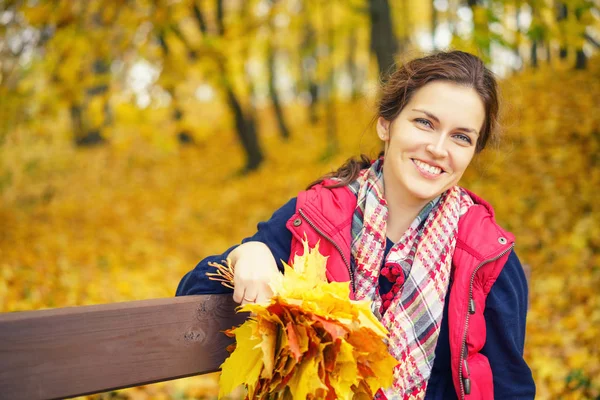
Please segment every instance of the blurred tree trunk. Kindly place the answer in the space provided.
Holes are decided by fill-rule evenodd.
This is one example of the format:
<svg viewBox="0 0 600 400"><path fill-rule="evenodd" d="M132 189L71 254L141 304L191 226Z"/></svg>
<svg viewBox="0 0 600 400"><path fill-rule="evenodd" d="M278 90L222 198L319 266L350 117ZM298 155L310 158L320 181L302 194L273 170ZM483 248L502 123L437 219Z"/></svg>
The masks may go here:
<svg viewBox="0 0 600 400"><path fill-rule="evenodd" d="M179 103L175 86L171 85L167 85L165 89L172 99L172 104L173 110L171 113L171 117L176 127L181 126L181 122L184 118L184 112ZM161 48L164 58L169 58L170 50L166 40L166 29L161 27L157 35L157 39ZM191 57L195 57L195 53L191 48L189 43L182 34L175 26L171 26L170 29L178 38L183 43ZM178 130L177 135L178 141L183 144L189 144L193 143L193 138L190 133L184 130Z"/></svg>
<svg viewBox="0 0 600 400"><path fill-rule="evenodd" d="M362 82L361 78L359 74L358 66L356 58L358 44L357 42L356 31L352 30L348 37L348 52L347 59L346 63L348 72L350 79L350 91L352 100L357 100L359 93L361 85L362 87Z"/></svg>
<svg viewBox="0 0 600 400"><path fill-rule="evenodd" d="M220 82L223 82L227 97L227 103L234 117L236 132L242 146L246 155L246 164L244 170L247 172L257 169L263 160L263 155L259 141L256 126L256 122L252 113L244 110L242 103L235 92L227 71L226 58L220 58L218 61L221 74ZM222 37L225 35L224 15L223 0L216 0L216 7L217 13L216 17L217 34Z"/></svg>
<svg viewBox="0 0 600 400"><path fill-rule="evenodd" d="M533 39L531 42L531 55L530 53L531 59L531 65L533 68L537 68L538 67L537 48L537 40Z"/></svg>
<svg viewBox="0 0 600 400"><path fill-rule="evenodd" d="M224 7L223 0L216 0L216 15L217 35L220 36L224 36L225 32L224 17Z"/></svg>
<svg viewBox="0 0 600 400"><path fill-rule="evenodd" d="M227 67L227 57L218 53L211 53L219 72L219 76L218 81L226 96L226 102L233 116L236 134L244 151L246 158L244 173L257 169L264 159L260 144L256 126L257 126L254 116L254 111L251 105L246 110L234 89ZM201 33L205 38L210 36L203 10L199 1L192 2L192 12L198 28ZM216 4L215 35L222 37L225 35L226 29L224 22L224 7L223 0L216 0ZM254 90L250 87L250 94Z"/></svg>
<svg viewBox="0 0 600 400"><path fill-rule="evenodd" d="M587 65L587 57L584 52L583 49L577 49L576 54L576 62L575 69L581 70L586 69Z"/></svg>
<svg viewBox="0 0 600 400"><path fill-rule="evenodd" d="M258 139L255 122L253 116L245 114L240 102L233 90L227 77L224 77L227 97L227 102L234 116L236 132L239 139L246 153L246 160L245 171L251 171L257 169L263 160L263 156Z"/></svg>
<svg viewBox="0 0 600 400"><path fill-rule="evenodd" d="M108 95L111 76L110 66L111 62L110 56L105 55L101 55L94 49L90 49L95 53L89 69L92 75L94 84L83 89L82 101L72 101L70 111L74 133L74 143L78 146L94 146L104 143L106 140L102 133L103 128L111 125L113 117ZM88 111L88 104L101 96L102 106L102 124L90 117ZM92 23L85 28L88 30L98 30L107 28L100 12L94 12L92 18ZM81 15L82 19L85 15L85 10ZM119 10L115 7L115 14Z"/></svg>
<svg viewBox="0 0 600 400"><path fill-rule="evenodd" d="M318 110L319 94L319 86L316 77L317 58L316 47L317 47L315 30L311 21L307 7L304 5L303 14L304 20L300 54L301 65L300 65L302 80L309 97L308 116L311 125L317 125L319 118Z"/></svg>
<svg viewBox="0 0 600 400"><path fill-rule="evenodd" d="M532 19L532 23L529 28L527 33L531 43L529 55L531 67L536 69L538 66L538 43L544 39L542 32L544 32L541 21L539 17L539 11L537 6L536 8L535 0L527 0L528 5L531 7ZM519 18L521 10L521 0L517 0L516 4L517 8L517 17L516 21L519 33L520 33Z"/></svg>
<svg viewBox="0 0 600 400"><path fill-rule="evenodd" d="M576 62L575 69L582 70L586 69L587 65L587 57L583 50L583 46L585 35L585 29L582 33L583 37L578 43L576 49ZM581 20L584 10L585 9L580 6L575 9L575 16L578 22L581 23Z"/></svg>
<svg viewBox="0 0 600 400"><path fill-rule="evenodd" d="M268 48L268 73L269 95L272 103L281 137L286 140L291 136L285 120L284 114L276 87L276 75L275 54L275 50L271 41Z"/></svg>
<svg viewBox="0 0 600 400"><path fill-rule="evenodd" d="M473 34L476 46L483 51L485 57L485 61L489 61L491 56L491 45L489 25L488 10L482 0L468 0L467 3L472 12L473 18L473 26L474 32Z"/></svg>
<svg viewBox="0 0 600 400"><path fill-rule="evenodd" d="M194 143L193 137L190 132L184 129L180 129L184 118L184 112L180 105L180 104L176 95L175 88L171 87L168 90L168 92L172 97L173 110L171 116L174 122L176 127L180 127L177 131L177 138L180 144L190 144Z"/></svg>
<svg viewBox="0 0 600 400"><path fill-rule="evenodd" d="M271 10L271 14L269 18L269 27L272 37L268 44L267 54L268 74L268 82L269 94L277 122L280 134L284 140L288 140L290 137L290 132L287 125L277 89L276 84L277 80L276 57L276 45L275 43L277 35L273 22L273 12L275 4L278 0L272 0Z"/></svg>
<svg viewBox="0 0 600 400"><path fill-rule="evenodd" d="M73 131L73 140L76 146L93 146L103 144L106 140L102 134L102 126L91 126L88 119L86 118L87 110L87 101L82 103L74 101L71 105L70 110L71 124ZM103 107L105 123L106 125L110 119L111 111L109 106L105 103Z"/></svg>
<svg viewBox="0 0 600 400"><path fill-rule="evenodd" d="M515 24L516 28L515 41L513 45L513 51L516 57L520 60L523 60L520 54L521 36L520 18L521 12L522 0L516 0L514 5L515 9Z"/></svg>
<svg viewBox="0 0 600 400"><path fill-rule="evenodd" d="M546 63L550 63L551 53L549 34L549 29L542 15L543 11L542 7L543 3L538 0L526 0L525 3L530 7L532 20L526 34L530 40L529 58L531 66L536 69L539 65L539 55L542 54L545 59ZM519 4L521 4L521 0L519 0Z"/></svg>
<svg viewBox="0 0 600 400"><path fill-rule="evenodd" d="M575 69L581 70L586 68L587 64L587 57L583 50L583 37L581 40L577 40L575 47L575 52L576 58L575 65ZM559 26L569 18L569 10L566 2L558 2L557 9L557 22L559 22ZM585 11L585 6L575 4L571 4L574 9L570 10L574 13L574 17L579 24L582 16ZM563 37L560 50L560 58L564 59L568 57L568 46L567 39ZM581 33L585 38L585 30Z"/></svg>
<svg viewBox="0 0 600 400"><path fill-rule="evenodd" d="M393 28L390 6L387 0L369 0L369 11L371 26L370 48L375 55L377 59L379 70L379 75L385 80L386 74L391 71L394 65L394 58L399 49L397 40Z"/></svg>
<svg viewBox="0 0 600 400"><path fill-rule="evenodd" d="M534 69L538 67L538 58L537 53L538 47L538 43L536 39L533 39L531 45L531 50L530 54L531 60L531 65Z"/></svg>
<svg viewBox="0 0 600 400"><path fill-rule="evenodd" d="M86 130L83 118L83 108L79 102L73 101L70 106L69 110L70 112L71 126L73 133L73 139L74 143L78 146L82 146L86 145ZM100 138L96 138L97 141Z"/></svg>
<svg viewBox="0 0 600 400"><path fill-rule="evenodd" d="M253 126L252 129L256 135L259 130L258 121L256 117L258 115L256 107L256 87L251 69L247 67L246 63L250 56L250 39L242 42L240 54L245 66L244 70L245 78L246 78L243 82L246 86L243 90L250 95L246 106L247 107L243 108L246 119L251 121ZM241 4L238 17L242 23L242 34L249 37L252 33L252 19L248 17L251 13L252 2L246 1Z"/></svg>
<svg viewBox="0 0 600 400"><path fill-rule="evenodd" d="M568 16L568 10L567 5L563 2L558 1L556 5L556 19L560 26L562 21L566 20ZM561 44L559 52L559 58L563 59L567 58L568 54L568 49L566 41L564 37L561 40Z"/></svg>

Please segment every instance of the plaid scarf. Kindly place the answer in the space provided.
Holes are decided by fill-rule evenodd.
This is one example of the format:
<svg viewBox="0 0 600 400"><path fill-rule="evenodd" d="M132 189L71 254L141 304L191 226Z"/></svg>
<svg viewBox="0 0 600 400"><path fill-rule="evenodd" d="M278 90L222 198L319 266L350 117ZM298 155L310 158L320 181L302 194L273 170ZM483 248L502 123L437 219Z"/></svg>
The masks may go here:
<svg viewBox="0 0 600 400"><path fill-rule="evenodd" d="M355 298L359 300L368 299L373 301L373 311L390 333L388 347L390 352L399 362L394 371L394 382L392 387L378 392L375 398L400 399L423 399L432 368L449 280L459 218L473 203L469 195L456 185L425 206L402 237L392 248L384 261L386 243L387 203L384 197L383 172L383 158L379 158L369 169L363 170L357 180L348 187L357 195L357 203L352 222L352 264L356 289ZM383 261L401 266L405 276L404 283L383 315L379 312L382 302L378 289L378 278Z"/></svg>

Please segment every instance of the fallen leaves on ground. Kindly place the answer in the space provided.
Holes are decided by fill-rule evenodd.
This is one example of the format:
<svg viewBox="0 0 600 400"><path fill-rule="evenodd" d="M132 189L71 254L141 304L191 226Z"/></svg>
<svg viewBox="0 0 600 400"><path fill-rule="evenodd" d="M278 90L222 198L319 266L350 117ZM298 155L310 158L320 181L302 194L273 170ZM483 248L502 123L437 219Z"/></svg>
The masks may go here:
<svg viewBox="0 0 600 400"><path fill-rule="evenodd" d="M2 312L103 303L172 296L181 277L206 255L219 254L255 231L256 222L268 219L271 213L317 177L339 166L348 156L362 152L376 154L378 147L374 133L362 133L373 111L362 103L339 104L336 124L340 144L339 153L320 163L325 147L325 122L312 126L305 121L304 108L288 108L287 115L294 130L290 141L281 142L270 110L260 113L262 139L267 159L262 169L243 177L236 175L244 161L234 132L204 127L205 138L194 146L158 148L152 140L135 136L136 129L158 136L158 110L140 111L137 124L118 128L128 133L129 144L109 145L97 149L75 150L68 141L68 118L46 126L45 140L35 140L22 131L8 137L0 149L0 308ZM525 356L533 371L539 399L586 399L600 396L600 295L600 203L596 200L600 181L600 79L600 63L594 57L586 71L553 71L542 68L509 78L501 83L505 110L503 143L498 152L487 148L465 174L462 184L488 200L495 208L498 222L516 234L516 251L522 262L531 266L530 297ZM165 383L160 389L171 398L214 398L217 394L215 375Z"/></svg>

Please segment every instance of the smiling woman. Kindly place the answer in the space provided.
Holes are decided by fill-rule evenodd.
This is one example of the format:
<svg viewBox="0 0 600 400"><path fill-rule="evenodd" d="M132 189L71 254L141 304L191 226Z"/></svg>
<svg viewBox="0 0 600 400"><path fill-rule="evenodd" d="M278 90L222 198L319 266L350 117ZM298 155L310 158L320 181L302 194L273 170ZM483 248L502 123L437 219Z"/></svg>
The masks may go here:
<svg viewBox="0 0 600 400"><path fill-rule="evenodd" d="M272 294L268 284L283 268L281 260L292 260L295 254L303 254L302 239L307 238L311 248L319 242L319 251L328 257L326 276L331 281L350 281L352 299L371 299L373 313L389 331L388 351L397 359L393 386L379 389L375 398L388 399L533 399L536 393L530 370L523 358L527 297L527 286L524 272L514 251L514 236L496 224L492 207L481 198L457 185L476 153L482 150L494 134L498 111L497 88L494 76L477 57L462 51L438 53L411 61L399 67L382 87L376 129L384 149L374 161L364 155L358 160L351 159L338 170L318 180L275 212L269 221L259 223L257 233L221 254L204 259L182 279L177 290L178 295L225 292L225 288L206 278L210 263L229 258L234 270L233 300L241 303L266 301Z"/></svg>
<svg viewBox="0 0 600 400"><path fill-rule="evenodd" d="M485 111L483 102L473 88L446 81L434 81L427 84L417 91L399 114L392 122L382 117L378 117L377 128L378 136L384 143L384 160L383 173L385 193L389 211L387 233L388 237L399 238L411 223L412 219L426 203L457 184L474 156L477 138L485 120Z"/></svg>

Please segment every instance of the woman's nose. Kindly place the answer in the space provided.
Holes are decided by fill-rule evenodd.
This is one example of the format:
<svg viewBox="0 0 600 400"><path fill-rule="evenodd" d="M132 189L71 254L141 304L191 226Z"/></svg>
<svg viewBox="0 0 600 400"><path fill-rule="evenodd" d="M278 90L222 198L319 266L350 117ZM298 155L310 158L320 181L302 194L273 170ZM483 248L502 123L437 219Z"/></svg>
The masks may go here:
<svg viewBox="0 0 600 400"><path fill-rule="evenodd" d="M428 152L430 152L434 157L439 158L443 158L448 156L448 152L446 148L446 141L444 137L442 136L436 142L428 144L426 148Z"/></svg>

